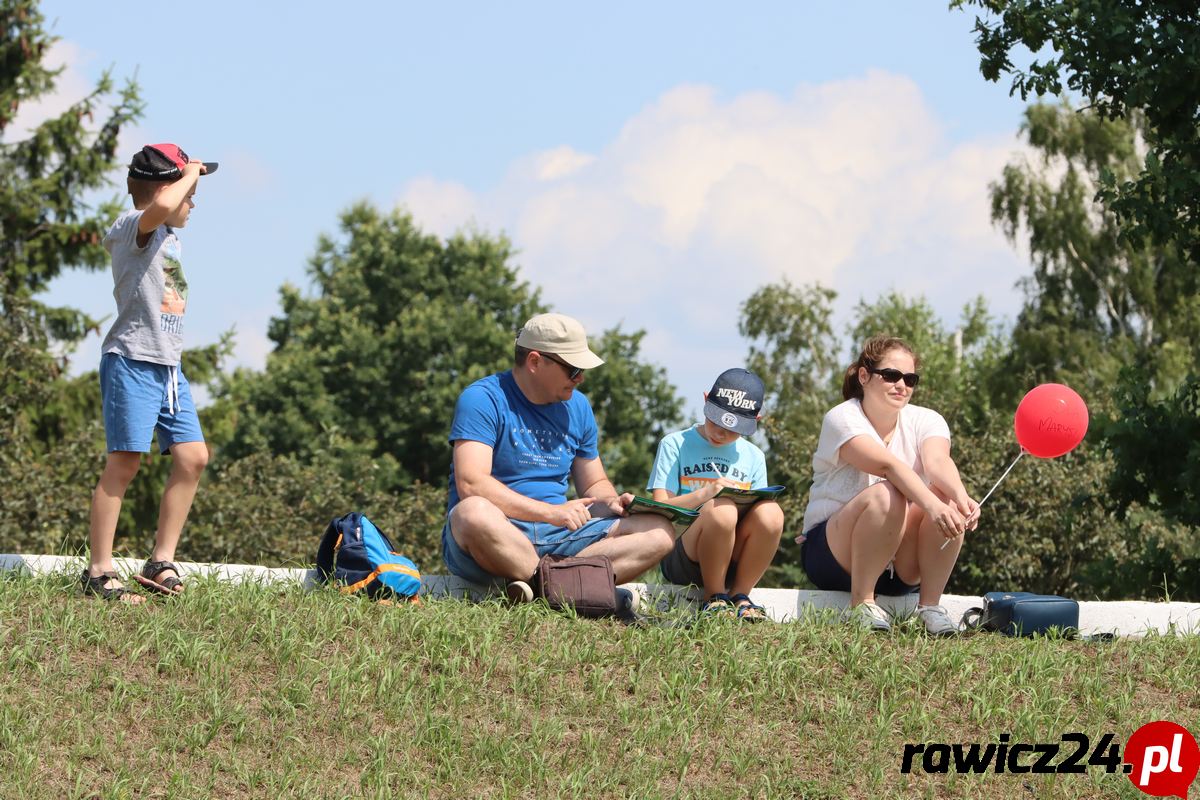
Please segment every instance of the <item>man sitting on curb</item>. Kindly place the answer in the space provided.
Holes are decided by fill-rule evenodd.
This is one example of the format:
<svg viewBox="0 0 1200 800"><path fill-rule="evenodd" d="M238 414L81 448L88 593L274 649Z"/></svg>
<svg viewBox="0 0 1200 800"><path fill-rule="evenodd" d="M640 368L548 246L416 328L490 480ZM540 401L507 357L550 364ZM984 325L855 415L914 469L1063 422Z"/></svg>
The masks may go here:
<svg viewBox="0 0 1200 800"><path fill-rule="evenodd" d="M468 386L458 398L449 439L453 447L447 520L442 533L443 558L451 574L482 584L497 578L506 579L508 597L517 603L533 599L532 579L541 556L550 554L610 557L617 584L630 581L656 565L673 547L673 532L667 520L655 515L625 516L632 494L618 495L599 458L597 425L588 399L576 391L586 371L605 363L589 349L582 324L562 314L541 314L530 319L517 335L513 370L488 376ZM578 499L566 501L568 476L573 480Z"/></svg>

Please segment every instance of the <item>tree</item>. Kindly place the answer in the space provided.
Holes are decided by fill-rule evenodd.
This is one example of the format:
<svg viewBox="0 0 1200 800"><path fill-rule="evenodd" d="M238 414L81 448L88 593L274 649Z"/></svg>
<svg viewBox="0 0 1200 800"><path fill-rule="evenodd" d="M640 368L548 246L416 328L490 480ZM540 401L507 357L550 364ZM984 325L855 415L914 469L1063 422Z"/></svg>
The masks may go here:
<svg viewBox="0 0 1200 800"><path fill-rule="evenodd" d="M1057 353L1076 362L1061 364L1107 401L1120 374L1120 409L1113 409L1109 448L1121 457L1114 467L1111 500L1124 512L1135 512L1142 502L1180 521L1195 520L1194 503L1179 482L1200 472L1200 451L1174 455L1169 469L1157 455L1164 431L1181 431L1195 425L1189 389L1197 383L1196 357L1200 331L1197 266L1200 253L1200 6L1168 0L954 0L951 6L978 5L991 15L975 21L983 75L993 81L1006 72L1013 75L1013 93L1045 95L1072 90L1088 104L1075 121L1042 109L1026 116L1031 142L1068 167L1067 177L1058 183L1035 179L1022 186L1022 170L1007 170L997 214L1010 228L1024 216L1039 260L1034 295L1018 327L1016 353L1045 375L1052 371ZM1017 69L1010 58L1019 44L1035 53L1027 69ZM1105 211L1087 207L1080 195L1091 185ZM1054 52L1044 61L1041 54L1047 45Z"/></svg>
<svg viewBox="0 0 1200 800"><path fill-rule="evenodd" d="M642 363L639 359L641 342L645 335L644 330L626 334L616 327L606 331L592 342L592 349L605 359L604 365L589 373L581 388L592 403L597 421L601 458L612 481L619 491L642 493L650 475L658 443L664 435L676 429L681 423L683 402L668 380L663 367Z"/></svg>
<svg viewBox="0 0 1200 800"><path fill-rule="evenodd" d="M1200 6L1175 0L952 0L951 7L978 6L987 13L975 23L983 77L996 82L1002 74L1012 74L1012 93L1060 96L1066 89L1079 95L1100 118L1132 120L1143 114L1148 148L1137 176L1125 177L1109 171L1102 174L1100 196L1121 219L1121 231L1133 239L1149 238L1161 245L1179 244L1194 262L1200 259L1200 127L1196 123L1200 98ZM1012 60L1019 45L1033 54L1027 68L1017 67Z"/></svg>
<svg viewBox="0 0 1200 800"><path fill-rule="evenodd" d="M1026 240L1034 263L1034 272L1025 282L1026 302L1014 331L1013 369L1046 380L1057 379L1099 389L1113 384L1122 365L1135 362L1144 365L1157 395L1171 395L1195 360L1200 332L1200 308L1196 301L1200 273L1175 247L1164 247L1122 236L1120 219L1093 199L1101 172L1123 179L1137 174L1142 118L1109 120L1092 111L1076 112L1067 105L1034 104L1027 109L1021 131L1034 154L1011 162L991 189L993 219L1011 241Z"/></svg>
<svg viewBox="0 0 1200 800"><path fill-rule="evenodd" d="M544 310L537 291L519 279L509 242L503 237L459 233L444 241L419 229L408 214L398 210L384 213L364 202L341 215L341 237L321 236L309 270L317 291L309 297L290 285L282 290L283 314L271 321L269 334L276 345L262 374L244 374L230 381L222 394L236 416L233 439L224 456L234 460L256 452L293 455L305 463L319 456L346 481L360 479L348 466L356 461L337 455L359 450L372 455L377 486L399 489L413 481L439 485L447 479L451 451L446 439L459 392L474 380L512 367L516 331L528 318ZM678 419L680 404L661 369L637 362L642 334L612 329L593 342L609 363L589 374L582 388L594 405L602 434L603 457L619 483L634 487L648 476L654 445L663 428Z"/></svg>
<svg viewBox="0 0 1200 800"><path fill-rule="evenodd" d="M839 387L830 382L829 375L837 370L840 360L831 326L832 303L837 293L819 286L795 287L786 279L779 284L764 286L754 292L742 305L738 331L751 342L748 367L764 379L767 391L765 408L769 410L769 419L812 419L815 413L823 414L823 406Z"/></svg>
<svg viewBox="0 0 1200 800"><path fill-rule="evenodd" d="M51 445L37 440L29 411L53 402L59 389L59 366L44 348L33 343L20 316L0 316L0 488L0 552L60 552L81 542L86 536L88 520L88 497L102 466L103 434L98 417L67 432Z"/></svg>
<svg viewBox="0 0 1200 800"><path fill-rule="evenodd" d="M1165 510L1173 517L1190 526L1200 525L1200 380L1192 378L1183 383L1172 396L1160 399L1150 398L1146 382L1137 379L1142 370L1132 367L1119 387L1118 412L1108 424L1106 440L1117 461L1112 483L1114 494L1123 507L1138 503ZM1200 541L1196 541L1195 555L1200 556Z"/></svg>
<svg viewBox="0 0 1200 800"><path fill-rule="evenodd" d="M107 175L116 165L115 149L119 131L142 112L136 86L131 80L107 109L113 81L105 74L92 93L28 133L11 127L21 107L53 92L58 71L46 68L42 60L54 39L46 33L36 3L29 0L0 0L0 312L0 487L0 550L15 552L53 552L79 545L87 529L88 496L102 465L103 437L92 378L88 394L80 381L62 379L64 357L52 355L52 345L68 347L97 323L75 309L51 307L36 298L54 278L71 268L98 269L108 262L100 241L109 221L116 215L115 202L92 208L87 199L109 185ZM105 119L93 129L97 115Z"/></svg>
<svg viewBox="0 0 1200 800"><path fill-rule="evenodd" d="M789 492L780 501L785 514L785 531L799 534L812 477L811 462L824 413L840 399L838 342L832 331L832 305L836 292L816 285L797 287L786 280L758 288L740 307L739 332L751 342L746 366L763 379L766 393L761 434L766 440L767 467L770 483L789 486ZM786 534L766 580L775 585L790 586L808 585L799 561L799 549Z"/></svg>
<svg viewBox="0 0 1200 800"><path fill-rule="evenodd" d="M96 130L89 129L113 90L111 75L105 73L93 92L53 119L47 120L23 138L23 132L8 130L22 104L52 92L59 70L49 70L41 62L54 39L46 33L35 0L0 0L0 140L0 242L0 308L6 317L19 320L20 335L38 344L77 341L98 323L75 309L51 307L34 298L56 277L68 268L101 269L108 261L100 241L118 210L115 201L93 208L83 198L109 185L108 173L116 166L115 152L119 130L140 116L142 109L136 84L128 81Z"/></svg>
<svg viewBox="0 0 1200 800"><path fill-rule="evenodd" d="M457 234L444 242L420 230L409 215L397 209L387 214L363 202L341 214L341 237L321 236L308 271L317 293L306 297L293 285L281 288L282 315L271 320L268 334L276 346L262 375L248 375L228 386L225 395L236 400L237 424L228 455L236 459L252 452L293 453L303 460L341 446L363 448L379 458L385 484L400 485L414 478L428 482L445 478L449 454L445 438L458 393L470 382L511 365L516 329L542 308L536 292L518 278L509 242L502 237Z"/></svg>

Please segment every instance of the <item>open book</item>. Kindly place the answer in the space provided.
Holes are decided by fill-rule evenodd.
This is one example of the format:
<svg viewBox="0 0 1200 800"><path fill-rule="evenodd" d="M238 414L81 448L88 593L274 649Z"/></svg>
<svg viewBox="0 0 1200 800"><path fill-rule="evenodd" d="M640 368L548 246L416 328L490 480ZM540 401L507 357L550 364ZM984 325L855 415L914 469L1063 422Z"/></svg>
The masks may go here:
<svg viewBox="0 0 1200 800"><path fill-rule="evenodd" d="M723 487L714 497L726 497L740 505L748 505L764 499L774 499L786 491L786 486L776 485L757 489L746 489Z"/></svg>
<svg viewBox="0 0 1200 800"><path fill-rule="evenodd" d="M679 536L699 517L699 511L680 507L646 498L635 496L626 510L628 514L647 513L657 514L666 518L671 522L675 530L675 535Z"/></svg>

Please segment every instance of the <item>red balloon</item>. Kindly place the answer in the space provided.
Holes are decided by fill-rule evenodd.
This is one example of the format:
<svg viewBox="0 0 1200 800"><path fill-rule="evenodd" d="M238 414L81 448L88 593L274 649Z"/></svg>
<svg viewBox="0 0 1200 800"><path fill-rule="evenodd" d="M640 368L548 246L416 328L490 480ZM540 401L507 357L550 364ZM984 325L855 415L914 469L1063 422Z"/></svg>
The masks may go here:
<svg viewBox="0 0 1200 800"><path fill-rule="evenodd" d="M1072 450L1081 442L1088 428L1089 414L1083 399L1072 389L1062 384L1049 383L1038 386L1029 391L1020 402L1014 417L1014 427L1017 440L1025 451L1039 458L1056 458Z"/></svg>

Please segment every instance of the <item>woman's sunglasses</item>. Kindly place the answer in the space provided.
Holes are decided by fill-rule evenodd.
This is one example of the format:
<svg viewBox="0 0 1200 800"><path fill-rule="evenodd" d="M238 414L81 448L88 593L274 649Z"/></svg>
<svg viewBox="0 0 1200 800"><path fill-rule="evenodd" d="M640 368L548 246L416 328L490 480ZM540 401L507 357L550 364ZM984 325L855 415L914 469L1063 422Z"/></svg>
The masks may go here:
<svg viewBox="0 0 1200 800"><path fill-rule="evenodd" d="M919 382L920 376L916 373L904 373L899 370L891 368L877 369L878 368L867 367L868 372L880 376L885 383L893 384L902 379L906 386L910 388L915 388Z"/></svg>

